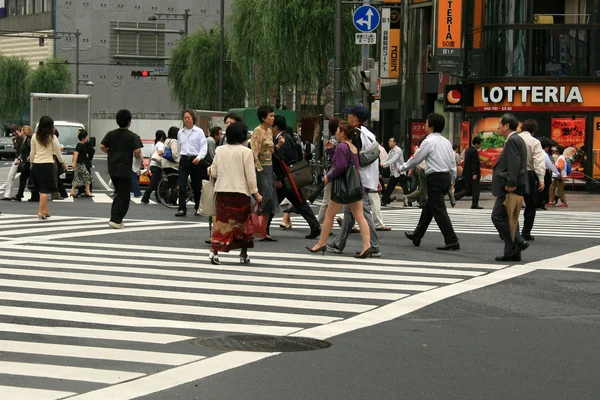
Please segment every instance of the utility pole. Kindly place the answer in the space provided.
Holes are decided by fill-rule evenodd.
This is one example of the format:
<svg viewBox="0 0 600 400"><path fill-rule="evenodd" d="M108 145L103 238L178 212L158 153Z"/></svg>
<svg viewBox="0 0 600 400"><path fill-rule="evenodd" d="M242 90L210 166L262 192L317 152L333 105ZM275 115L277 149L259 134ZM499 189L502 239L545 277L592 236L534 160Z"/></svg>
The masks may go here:
<svg viewBox="0 0 600 400"><path fill-rule="evenodd" d="M187 8L184 12L184 30L186 39L188 37L189 29L189 24L190 10L188 9Z"/></svg>
<svg viewBox="0 0 600 400"><path fill-rule="evenodd" d="M401 132L404 132L405 142L405 147L410 148L409 140L410 140L408 131L406 95L407 89L408 55L408 28L409 20L408 16L409 12L408 0L403 3L403 17L401 41L401 46L402 62L400 74L401 94L401 102L400 125Z"/></svg>
<svg viewBox="0 0 600 400"><path fill-rule="evenodd" d="M334 101L334 116L341 117L342 105L342 79L341 75L342 63L342 0L336 0L335 8L336 7L334 27Z"/></svg>
<svg viewBox="0 0 600 400"><path fill-rule="evenodd" d="M366 65L366 61L370 56L370 46L363 44L362 49L361 70L367 70L370 68ZM362 104L370 110L369 103L369 92L364 90L362 92ZM363 0L363 5L371 5L371 0Z"/></svg>
<svg viewBox="0 0 600 400"><path fill-rule="evenodd" d="M76 85L76 94L80 93L79 87L79 83L80 71L79 72L80 64L80 32L78 27L76 30L76 81L75 79Z"/></svg>
<svg viewBox="0 0 600 400"><path fill-rule="evenodd" d="M220 53L219 76L219 84L218 107L218 111L224 111L224 106L223 101L224 93L224 42L225 38L224 31L224 8L225 10L224 0L221 0L220 7Z"/></svg>

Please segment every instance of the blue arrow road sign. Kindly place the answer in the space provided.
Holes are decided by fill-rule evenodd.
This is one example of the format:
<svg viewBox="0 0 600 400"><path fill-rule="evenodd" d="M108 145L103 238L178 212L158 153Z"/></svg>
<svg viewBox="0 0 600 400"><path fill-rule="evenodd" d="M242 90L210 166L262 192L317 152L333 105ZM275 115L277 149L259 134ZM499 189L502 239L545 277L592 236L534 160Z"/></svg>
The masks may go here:
<svg viewBox="0 0 600 400"><path fill-rule="evenodd" d="M371 32L375 30L379 25L381 20L379 11L372 6L365 5L360 7L354 12L353 21L356 28L361 32Z"/></svg>

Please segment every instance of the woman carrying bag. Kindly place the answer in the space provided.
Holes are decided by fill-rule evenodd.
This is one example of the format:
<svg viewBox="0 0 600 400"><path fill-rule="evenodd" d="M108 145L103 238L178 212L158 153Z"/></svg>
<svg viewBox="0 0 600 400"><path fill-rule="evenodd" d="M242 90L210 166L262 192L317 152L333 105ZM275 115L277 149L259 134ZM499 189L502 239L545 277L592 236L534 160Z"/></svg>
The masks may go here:
<svg viewBox="0 0 600 400"><path fill-rule="evenodd" d="M329 174L324 177L324 184L333 183L331 203L328 205L319 241L314 247L305 247L312 253L322 252L324 254L327 249L327 240L332 229L335 216L342 209L344 205L348 204L354 218L359 225L363 242L363 247L360 253L356 258L365 258L371 256L373 252L370 242L370 231L363 214L362 189L359 176L360 166L357 147L352 143L355 133L348 122L340 121L336 134L336 139L339 143L336 149L330 140L326 143L327 149L332 161L333 167Z"/></svg>
<svg viewBox="0 0 600 400"><path fill-rule="evenodd" d="M154 145L151 151L150 172L151 174L150 183L147 187L141 200L142 204L149 204L149 199L152 192L157 191L158 185L162 177L162 158L165 148L164 143L166 139L166 135L164 131L158 129L155 134L155 140ZM158 198L157 199L157 203L159 203Z"/></svg>

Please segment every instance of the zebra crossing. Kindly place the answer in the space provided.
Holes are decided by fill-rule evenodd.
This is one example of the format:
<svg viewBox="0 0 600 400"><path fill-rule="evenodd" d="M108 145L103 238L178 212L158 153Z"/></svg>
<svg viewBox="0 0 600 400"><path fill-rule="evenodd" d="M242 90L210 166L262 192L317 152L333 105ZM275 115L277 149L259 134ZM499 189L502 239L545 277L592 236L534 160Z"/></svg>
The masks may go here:
<svg viewBox="0 0 600 400"><path fill-rule="evenodd" d="M536 216L532 235L543 237L561 237L584 238L600 239L600 213L594 212L582 212L549 210L547 211L538 211ZM491 209L478 210L466 209L454 209L448 208L449 215L456 233L471 234L494 235L498 234L491 220ZM407 208L389 207L382 209L383 221L387 227L400 231L413 231L417 224L422 211L418 208ZM299 216L292 216L293 226L302 229L308 228L308 224ZM437 226L433 220L428 230L432 232L440 232ZM281 222L281 218L275 218L272 223L276 226ZM523 212L520 216L520 224L523 225Z"/></svg>
<svg viewBox="0 0 600 400"><path fill-rule="evenodd" d="M145 249L133 244L77 241L78 227L102 231L95 218L59 217L46 237L31 227L35 222L31 217L18 215L0 219L4 241L0 241L0 392L5 399L106 399L108 388L143 381L179 367L206 369L211 359L227 353L195 346L194 339L198 337L220 336L233 333L300 336L305 331L347 321L355 317L369 318L369 314L400 300L467 282L503 270L503 265L386 260L387 259L359 260L349 256L300 254L291 252L252 251L252 264L241 265L235 255L223 254L219 267L208 263L208 249L159 246ZM136 221L127 225L147 229L159 221ZM201 225L178 223L179 228ZM122 393L121 399L135 397ZM113 235L123 232L108 229Z"/></svg>

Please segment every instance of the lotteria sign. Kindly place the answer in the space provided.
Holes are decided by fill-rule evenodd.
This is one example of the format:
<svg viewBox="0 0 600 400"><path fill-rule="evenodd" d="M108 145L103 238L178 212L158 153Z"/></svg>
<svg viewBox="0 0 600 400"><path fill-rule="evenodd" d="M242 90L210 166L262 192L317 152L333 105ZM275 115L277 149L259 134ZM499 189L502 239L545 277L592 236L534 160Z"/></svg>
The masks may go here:
<svg viewBox="0 0 600 400"><path fill-rule="evenodd" d="M467 111L499 111L503 112L512 111L536 111L595 112L600 111L600 83L581 83L573 84L558 82L549 84L543 83L528 84L518 83L486 84L478 84L474 85L473 107L467 107Z"/></svg>

